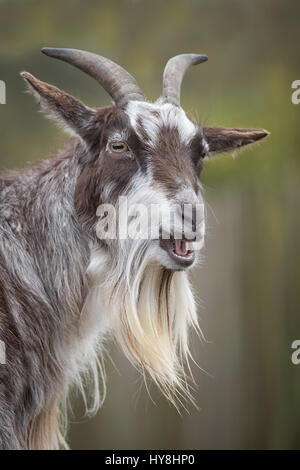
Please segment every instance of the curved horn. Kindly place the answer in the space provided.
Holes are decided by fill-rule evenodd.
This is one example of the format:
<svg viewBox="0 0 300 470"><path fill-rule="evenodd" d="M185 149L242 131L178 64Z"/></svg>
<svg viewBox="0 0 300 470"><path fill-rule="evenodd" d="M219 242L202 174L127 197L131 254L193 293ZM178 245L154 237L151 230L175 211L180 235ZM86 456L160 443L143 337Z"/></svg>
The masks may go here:
<svg viewBox="0 0 300 470"><path fill-rule="evenodd" d="M42 49L42 52L48 56L56 58L65 61L78 68L92 77L97 80L100 85L108 92L115 102L117 106L125 106L130 100L144 101L145 99L141 90L132 76L120 66L116 64L108 59L96 54L90 52L73 49L55 48L49 48L47 47Z"/></svg>
<svg viewBox="0 0 300 470"><path fill-rule="evenodd" d="M186 71L189 66L199 64L208 60L208 57L205 55L193 54L182 54L171 58L167 63L164 70L163 79L163 96L167 102L180 106L180 93L181 85L184 75Z"/></svg>

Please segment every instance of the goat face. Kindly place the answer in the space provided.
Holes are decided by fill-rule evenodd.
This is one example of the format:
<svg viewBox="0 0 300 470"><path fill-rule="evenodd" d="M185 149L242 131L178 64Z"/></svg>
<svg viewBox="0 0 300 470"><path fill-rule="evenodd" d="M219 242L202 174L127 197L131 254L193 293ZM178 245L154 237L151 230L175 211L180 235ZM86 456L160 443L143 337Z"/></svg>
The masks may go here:
<svg viewBox="0 0 300 470"><path fill-rule="evenodd" d="M201 127L190 120L181 108L169 103L158 102L154 104L132 101L124 109L114 113L102 133L102 143L98 158L101 186L101 202L106 205L113 204L115 208L121 195L127 199L127 224L131 219L131 225L128 226L127 235L135 239L130 242L136 244L138 238L151 249L151 257L168 269L176 270L188 268L195 263L195 247L203 246L204 222L203 201L200 191L199 174L202 168L202 161L208 148ZM128 215L136 210L139 217L138 232L132 230L133 226L137 228L137 219ZM109 221L102 219L97 225L99 238L103 240L99 228ZM114 246L113 241L105 240L106 246ZM123 217L119 207L118 215Z"/></svg>

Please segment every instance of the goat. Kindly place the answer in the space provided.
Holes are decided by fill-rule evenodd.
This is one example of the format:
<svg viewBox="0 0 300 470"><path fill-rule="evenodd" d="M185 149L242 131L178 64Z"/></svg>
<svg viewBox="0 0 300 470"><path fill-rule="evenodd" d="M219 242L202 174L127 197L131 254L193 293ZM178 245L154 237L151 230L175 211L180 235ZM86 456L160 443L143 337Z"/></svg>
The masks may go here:
<svg viewBox="0 0 300 470"><path fill-rule="evenodd" d="M107 203L117 207L120 196L147 206L156 203L165 207L204 204L199 178L204 158L218 153L229 152L258 141L269 134L262 130L202 126L186 115L180 104L180 89L186 68L207 61L206 55L182 54L169 59L164 71L162 96L154 103L147 102L135 79L120 66L101 56L81 50L44 48L43 53L71 64L97 80L113 99L113 105L101 108L90 108L72 96L26 72L20 74L44 111L72 134L70 141L52 157L41 161L21 171L7 172L0 176L0 340L5 344L6 364L0 364L0 446L4 449L54 449L66 447L65 432L60 423L60 406L73 384L84 390L84 375L94 379L94 401L91 411L96 411L103 398L98 389L98 375L105 379L101 361L104 339L115 336L128 358L144 375L151 378L174 404L184 396L192 400L183 368L189 357L188 335L190 327L199 330L195 303L186 271L197 263L198 252L192 243L203 243L205 232L204 214L200 223L192 221L197 237L189 240L182 231L180 238L174 238L173 224L168 237L162 237L161 221L157 222L160 235L157 239L105 239L96 235L101 218L98 212L99 205Z"/></svg>

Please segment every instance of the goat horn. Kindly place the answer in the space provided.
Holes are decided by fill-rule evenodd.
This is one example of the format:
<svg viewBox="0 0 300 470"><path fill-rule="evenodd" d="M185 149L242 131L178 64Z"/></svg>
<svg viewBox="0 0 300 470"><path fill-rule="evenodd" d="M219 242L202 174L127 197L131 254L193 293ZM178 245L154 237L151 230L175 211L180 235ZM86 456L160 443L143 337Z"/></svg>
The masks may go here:
<svg viewBox="0 0 300 470"><path fill-rule="evenodd" d="M99 55L90 52L73 49L57 48L49 48L47 47L42 49L42 52L48 56L56 58L67 62L83 71L98 81L101 86L108 92L113 99L116 105L122 107L132 100L140 101L144 101L145 99L141 90L132 76L120 66L108 59Z"/></svg>
<svg viewBox="0 0 300 470"><path fill-rule="evenodd" d="M186 71L189 66L199 64L208 60L208 57L205 55L193 54L182 54L171 58L167 63L164 70L163 79L163 98L165 98L166 102L172 103L180 107L180 95L181 85L184 75Z"/></svg>

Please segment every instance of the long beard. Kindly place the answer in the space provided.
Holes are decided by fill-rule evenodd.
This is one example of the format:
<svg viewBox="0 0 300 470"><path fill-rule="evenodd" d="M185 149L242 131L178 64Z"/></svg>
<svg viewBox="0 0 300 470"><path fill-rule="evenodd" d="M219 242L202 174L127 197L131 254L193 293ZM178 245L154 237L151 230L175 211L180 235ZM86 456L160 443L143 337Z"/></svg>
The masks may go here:
<svg viewBox="0 0 300 470"><path fill-rule="evenodd" d="M186 272L182 271L178 272L167 270L154 260L153 252L155 248L151 242L143 240L125 241L118 248L118 256L114 256L115 263L111 265L105 277L104 290L109 311L112 316L114 333L125 354L130 361L143 375L148 376L156 383L166 397L176 405L184 399L192 400L185 370L185 364L191 356L188 345L189 329L193 328L199 332L195 303L190 284Z"/></svg>

